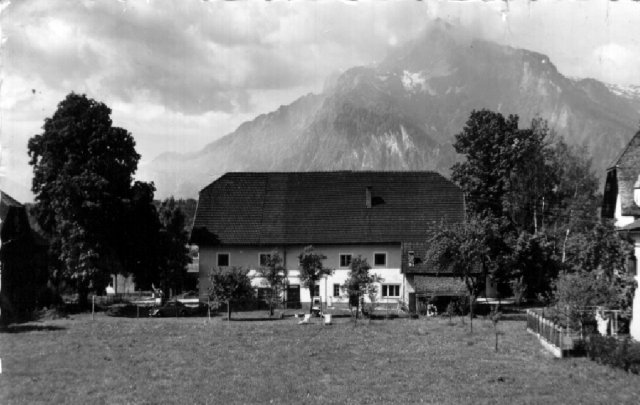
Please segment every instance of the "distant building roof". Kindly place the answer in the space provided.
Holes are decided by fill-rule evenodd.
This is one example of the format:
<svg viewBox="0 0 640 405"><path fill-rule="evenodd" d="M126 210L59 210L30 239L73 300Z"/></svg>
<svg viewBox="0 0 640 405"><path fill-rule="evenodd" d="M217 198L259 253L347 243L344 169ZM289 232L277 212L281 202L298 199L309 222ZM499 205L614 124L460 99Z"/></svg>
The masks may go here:
<svg viewBox="0 0 640 405"><path fill-rule="evenodd" d="M427 230L437 222L455 223L463 220L464 204L462 190L441 175L433 172L374 172L339 171L335 172L251 173L228 173L204 188L200 193L191 239L195 244L238 244L261 245L292 244L333 244L382 243L424 240Z"/></svg>
<svg viewBox="0 0 640 405"><path fill-rule="evenodd" d="M0 190L0 232L6 235L6 232L2 232L2 230L5 225L5 220L9 214L10 211L14 211L14 215L21 217L20 221L22 221L27 228L28 226L31 237L34 243L39 246L48 246L49 242L43 235L42 232L35 222L35 220L29 216L29 213L26 206L22 204L4 192Z"/></svg>
<svg viewBox="0 0 640 405"><path fill-rule="evenodd" d="M605 191L603 201L602 217L613 218L615 210L616 197L619 195L621 204L621 214L624 216L640 216L640 208L634 201L634 188L640 185L640 131L634 135L634 136L616 161L608 170L605 186Z"/></svg>
<svg viewBox="0 0 640 405"><path fill-rule="evenodd" d="M10 207L22 207L24 206L10 196L4 192L0 190L0 221L3 221L6 216L8 212Z"/></svg>

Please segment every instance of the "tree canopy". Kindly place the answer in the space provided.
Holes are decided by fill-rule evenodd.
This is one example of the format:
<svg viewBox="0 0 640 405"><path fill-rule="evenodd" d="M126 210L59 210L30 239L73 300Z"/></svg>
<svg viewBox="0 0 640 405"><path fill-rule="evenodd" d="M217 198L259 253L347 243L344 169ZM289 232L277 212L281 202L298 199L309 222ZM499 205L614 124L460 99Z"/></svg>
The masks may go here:
<svg viewBox="0 0 640 405"><path fill-rule="evenodd" d="M175 291L182 290L185 282L186 270L187 265L191 262L187 245L188 241L188 235L185 222L186 218L182 210L176 203L175 198L170 198L162 202L159 212L161 226L159 235L158 252L159 261L157 278L163 291L171 288Z"/></svg>
<svg viewBox="0 0 640 405"><path fill-rule="evenodd" d="M231 308L232 302L253 296L254 291L251 285L251 281L248 275L249 270L238 267L231 267L229 268L213 268L210 274L210 280L211 284L209 288L209 295L211 300L219 304L223 303L227 303L228 319L231 320Z"/></svg>
<svg viewBox="0 0 640 405"><path fill-rule="evenodd" d="M546 227L573 226L597 219L598 181L591 168L591 162L584 150L568 146L562 139L557 139L543 119L533 119L529 128L518 128L518 115L509 115L506 119L502 114L487 110L473 111L461 133L457 134L454 149L465 156L465 160L452 166L452 180L458 184L466 195L469 211L479 213L490 212L496 217L507 217L515 228L533 233Z"/></svg>
<svg viewBox="0 0 640 405"><path fill-rule="evenodd" d="M552 280L567 266L577 268L594 268L593 262L610 251L606 259L611 266L621 268L626 255L619 256L621 250L609 249L620 243L624 244L618 235L607 238L598 218L598 180L591 167L591 161L584 149L569 146L560 138L556 138L543 119L535 118L528 128L519 128L518 115L504 116L498 112L480 110L472 112L464 128L456 137L454 148L466 158L452 167L452 178L462 189L465 194L470 221L464 228L471 228L482 223L476 215L500 221L498 237L511 253L502 255L503 261L490 261L495 279L511 285L512 292L531 297L550 296ZM450 253L459 245L466 254L474 251L464 245L463 239L448 238L457 231L441 230L441 238L452 243ZM474 240L473 245L483 246L487 236ZM609 246L595 246L610 241Z"/></svg>
<svg viewBox="0 0 640 405"><path fill-rule="evenodd" d="M489 214L472 214L464 224L441 225L431 230L427 238L427 242L429 246L425 259L426 264L440 272L453 273L464 281L470 296L477 296L485 281L486 276L501 278L505 266L503 265L511 251L503 236L505 227L504 221Z"/></svg>
<svg viewBox="0 0 640 405"><path fill-rule="evenodd" d="M353 301L357 307L355 319L357 320L358 310L362 309L364 314L364 296L375 297L377 293L377 288L376 283L383 281L379 276L370 273L371 266L368 263L366 259L359 256L352 259L350 266L350 270L343 286L349 297L350 302Z"/></svg>
<svg viewBox="0 0 640 405"><path fill-rule="evenodd" d="M127 130L113 126L110 116L111 110L104 104L90 99L83 95L71 93L59 105L53 116L44 120L43 133L29 139L28 152L34 173L32 187L35 197L34 211L41 227L53 240L51 252L60 265L63 276L77 286L80 291L86 291L88 287L103 288L108 281L108 274L123 271L121 241L124 225L122 216L131 197L133 175L140 157L136 152L134 139Z"/></svg>
<svg viewBox="0 0 640 405"><path fill-rule="evenodd" d="M281 294L285 287L285 282L287 279L288 272L286 268L283 264L283 260L279 253L275 250L266 256L264 264L257 270L257 275L263 278L271 292L267 298L269 306L269 314L273 316L273 307L279 300Z"/></svg>
<svg viewBox="0 0 640 405"><path fill-rule="evenodd" d="M135 149L135 142L131 134L123 128L112 126L111 110L104 104L73 92L61 101L52 117L45 119L42 133L32 137L28 144L28 153L34 174L32 189L35 195L34 214L38 223L50 240L50 262L56 270L52 277L78 290L82 305L86 302L86 294L91 288L100 293L108 283L112 274L133 274L143 285L166 278L172 286L177 284L176 275L183 271L187 260L184 216L172 207L160 208L160 218L153 201L155 189L152 183L134 182L134 177L140 157Z"/></svg>
<svg viewBox="0 0 640 405"><path fill-rule="evenodd" d="M323 261L327 258L321 253L316 252L313 246L309 245L303 249L303 252L298 256L299 262L300 276L299 276L302 283L305 287L309 289L311 296L317 283L323 276L333 274L333 269L324 267Z"/></svg>

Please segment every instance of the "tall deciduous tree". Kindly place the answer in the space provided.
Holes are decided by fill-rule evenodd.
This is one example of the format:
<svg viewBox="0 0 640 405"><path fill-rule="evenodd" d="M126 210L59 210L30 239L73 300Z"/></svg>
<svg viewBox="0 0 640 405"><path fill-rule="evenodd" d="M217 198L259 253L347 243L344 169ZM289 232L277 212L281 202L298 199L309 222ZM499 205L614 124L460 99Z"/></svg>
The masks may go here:
<svg viewBox="0 0 640 405"><path fill-rule="evenodd" d="M333 269L324 267L323 260L325 260L326 256L320 253L316 252L314 248L311 245L304 248L302 253L298 257L300 265L300 279L304 286L309 289L311 297L313 296L313 292L317 283L323 276L333 274ZM312 306L310 306L310 314L312 311Z"/></svg>
<svg viewBox="0 0 640 405"><path fill-rule="evenodd" d="M111 110L104 104L72 92L60 104L52 117L45 119L42 133L29 140L28 151L34 174L32 186L36 202L34 209L38 222L44 231L53 239L52 252L61 265L63 275L77 286L82 302L86 302L86 293L90 286L99 289L105 286L111 273L121 271L122 265L119 249L123 226L122 214L131 195L131 182L140 157L136 152L134 139L127 130L113 126L110 116Z"/></svg>
<svg viewBox="0 0 640 405"><path fill-rule="evenodd" d="M518 116L510 115L506 120L501 114L486 110L472 111L462 132L456 135L454 146L456 152L465 155L466 161L455 164L452 168L452 178L463 190L469 197L468 205L475 212L489 211L498 216L502 214L502 199L509 189L508 176L515 163L510 157L512 153L511 149L520 137L518 126Z"/></svg>
<svg viewBox="0 0 640 405"><path fill-rule="evenodd" d="M549 224L553 225L552 230L562 234L578 232L582 232L593 227L593 223L598 217L598 209L600 205L599 184L598 178L592 168L592 162L588 152L584 147L573 147L568 145L561 139L552 145L552 167L555 184L549 199L548 210L546 214L549 218Z"/></svg>
<svg viewBox="0 0 640 405"><path fill-rule="evenodd" d="M347 293L350 300L353 297L356 304L356 314L355 319L357 322L358 312L360 308L364 308L364 297L377 294L377 288L375 283L379 283L382 279L378 276L369 272L371 268L366 259L364 259L360 256L352 259L348 276L343 286Z"/></svg>
<svg viewBox="0 0 640 405"><path fill-rule="evenodd" d="M273 310L274 306L279 300L279 298L284 290L288 274L287 270L283 265L283 260L279 253L275 250L266 256L266 262L258 269L257 274L258 276L262 277L267 284L270 291L267 299L269 307L269 315L273 316L274 312Z"/></svg>
<svg viewBox="0 0 640 405"><path fill-rule="evenodd" d="M557 242L545 232L533 234L524 231L511 243L512 253L507 264L509 270L510 284L515 299L518 304L526 297L535 298L549 298L552 293L552 285L560 270L561 264L555 247Z"/></svg>
<svg viewBox="0 0 640 405"><path fill-rule="evenodd" d="M160 287L166 294L170 288L175 292L182 290L185 280L187 266L191 261L187 245L188 241L188 234L186 230L185 222L186 218L183 212L176 202L174 198L169 198L160 205L159 216L161 225L159 237L159 259L157 280Z"/></svg>
<svg viewBox="0 0 640 405"><path fill-rule="evenodd" d="M252 296L254 291L251 285L250 279L248 275L249 270L234 266L229 268L213 268L210 274L210 280L211 284L209 288L210 299L218 304L223 303L227 303L228 320L231 320L231 311L233 301L244 299Z"/></svg>
<svg viewBox="0 0 640 405"><path fill-rule="evenodd" d="M476 213L490 212L496 217L505 216L521 228L531 230L537 228L538 217L544 197L554 185L548 177L552 172L548 170L549 158L546 141L549 131L544 120L534 120L530 128L518 129L518 115L509 115L506 119L502 114L486 110L472 112L462 132L456 135L455 150L466 157L466 161L453 165L452 170L452 179L466 192L469 209Z"/></svg>
<svg viewBox="0 0 640 405"><path fill-rule="evenodd" d="M122 239L124 253L123 257L124 267L128 273L132 274L137 288L146 290L150 290L153 283L158 284L157 278L159 262L164 252L160 250L159 236L161 225L153 199L155 190L153 184L139 182L135 182L132 189L132 196L128 208L123 214L127 220L127 232L123 232Z"/></svg>
<svg viewBox="0 0 640 405"><path fill-rule="evenodd" d="M504 222L489 215L477 215L473 214L464 224L448 225L442 225L432 231L427 240L428 248L424 262L439 272L452 273L464 281L469 295L470 305L471 330L472 330L473 308L475 301L488 276L498 281L506 277L506 263L510 254L510 249L504 240Z"/></svg>

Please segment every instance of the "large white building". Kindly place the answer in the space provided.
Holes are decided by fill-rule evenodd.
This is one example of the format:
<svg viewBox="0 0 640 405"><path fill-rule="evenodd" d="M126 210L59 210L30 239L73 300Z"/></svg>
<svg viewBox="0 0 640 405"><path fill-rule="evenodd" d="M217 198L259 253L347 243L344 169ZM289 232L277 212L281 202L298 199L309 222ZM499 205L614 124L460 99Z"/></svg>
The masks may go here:
<svg viewBox="0 0 640 405"><path fill-rule="evenodd" d="M228 173L200 191L191 242L199 246L199 284L201 297L206 296L209 288L209 273L213 267L237 266L257 270L270 252L276 251L282 256L289 275L286 296L288 302L309 302L312 295L322 297L322 301L330 305L348 302L340 286L346 281L351 260L358 255L365 259L382 279L378 289L378 301L390 303L404 301L412 310L421 298L437 295L464 295L464 284L451 274L436 273L422 263L428 229L439 223L458 223L464 220L464 202L462 190L439 174L431 172L363 172L339 171L334 172L270 173ZM332 275L325 277L312 293L299 281L298 256L307 245L326 256L324 266L335 270ZM253 279L254 287L259 288L262 284L260 279Z"/></svg>

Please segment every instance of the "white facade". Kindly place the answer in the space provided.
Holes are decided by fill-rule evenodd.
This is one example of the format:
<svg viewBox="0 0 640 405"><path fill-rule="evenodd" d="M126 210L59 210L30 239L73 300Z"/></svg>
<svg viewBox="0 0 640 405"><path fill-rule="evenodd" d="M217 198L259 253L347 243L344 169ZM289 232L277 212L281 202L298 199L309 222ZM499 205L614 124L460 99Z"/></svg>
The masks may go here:
<svg viewBox="0 0 640 405"><path fill-rule="evenodd" d="M400 244L389 245L325 245L316 247L316 252L324 254L327 258L323 264L328 268L334 269L332 274L322 278L317 285L322 302L328 306L339 304L348 305L348 298L345 292L340 288L345 282L350 270L348 266L341 266L340 255L349 255L354 258L359 256L367 260L371 267L370 273L378 275L381 279L378 288L376 302L394 304L401 300L407 301L408 293L413 291L407 285L406 279L400 268ZM239 246L227 247L223 246L209 247L200 246L200 272L199 277L200 295L203 299L206 296L209 284L209 274L211 269L217 266L220 255L228 255L228 266L236 266L250 269L249 275L252 279L252 285L256 288L267 287L265 280L255 274L259 264L260 254L269 254L274 249L251 246ZM276 249L284 260L283 264L288 270L288 286L300 286L300 303L309 303L312 299L309 289L305 288L299 276L298 261L297 257L304 247L299 245ZM376 266L374 255L384 254L386 258L384 266ZM371 301L366 296L365 301Z"/></svg>
<svg viewBox="0 0 640 405"><path fill-rule="evenodd" d="M632 318L630 326L630 336L637 341L640 341L640 288L636 288L634 295L633 304ZM614 216L614 224L618 229L629 225L636 221L635 216L626 216L622 215L622 210L621 197L618 193L616 197ZM635 233L631 233L631 236L634 240L634 254L636 258L640 258L640 234ZM636 260L636 270L635 279L639 286L640 284L640 260ZM634 201L637 204L636 198L640 198L640 195L636 195L636 190L634 190Z"/></svg>
<svg viewBox="0 0 640 405"><path fill-rule="evenodd" d="M377 275L382 279L380 283L376 283L377 293L375 300L376 303L394 304L403 299L406 289L406 280L399 268L385 268L383 269L372 269L369 273ZM339 304L348 305L348 297L345 291L341 287L347 281L349 269L337 269L331 275L325 276L318 282L319 295L323 303L330 307ZM299 269L288 270L288 281L289 285L300 285L300 302L311 302L311 295L309 289L304 287L299 277ZM248 276L252 278L252 286L256 288L267 287L268 285L265 280L257 276L255 270L251 270ZM365 302L370 302L370 298L365 296Z"/></svg>
<svg viewBox="0 0 640 405"><path fill-rule="evenodd" d="M630 334L635 341L640 341L640 288L636 288L634 295L633 303L633 307L632 318L630 326ZM640 258L640 235L636 235L634 238L634 253L636 258ZM640 265L640 261L636 261L636 272L635 279L637 283L636 286L640 285L640 278L638 266Z"/></svg>

